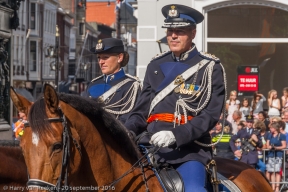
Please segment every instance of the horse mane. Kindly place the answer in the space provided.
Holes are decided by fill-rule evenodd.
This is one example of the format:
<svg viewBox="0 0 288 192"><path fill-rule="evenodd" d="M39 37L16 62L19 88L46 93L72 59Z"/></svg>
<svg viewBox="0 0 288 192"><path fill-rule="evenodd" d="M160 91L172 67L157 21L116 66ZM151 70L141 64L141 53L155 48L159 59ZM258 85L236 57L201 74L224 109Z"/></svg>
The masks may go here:
<svg viewBox="0 0 288 192"><path fill-rule="evenodd" d="M0 146L7 147L19 147L20 141L18 140L0 140Z"/></svg>
<svg viewBox="0 0 288 192"><path fill-rule="evenodd" d="M75 109L80 112L84 115L87 116L94 125L101 123L106 126L105 130L109 131L109 133L118 144L124 148L126 148L127 153L137 158L140 156L137 148L133 141L132 141L128 135L128 131L114 116L107 112L103 108L103 104L93 99L81 97L81 96L70 94L64 94L60 93L58 96L60 100L68 104ZM44 99L41 98L35 102L32 106L29 113L28 119L33 132L39 133L39 138L46 134L45 133L53 131L52 127L49 122L43 120L48 118L46 112Z"/></svg>

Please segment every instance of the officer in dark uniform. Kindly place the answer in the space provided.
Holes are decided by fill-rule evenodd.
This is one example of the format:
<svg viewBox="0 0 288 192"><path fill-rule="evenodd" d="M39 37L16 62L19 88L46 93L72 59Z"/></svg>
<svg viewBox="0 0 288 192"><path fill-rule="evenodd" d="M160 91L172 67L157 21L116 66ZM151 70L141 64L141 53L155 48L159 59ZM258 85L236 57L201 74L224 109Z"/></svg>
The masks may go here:
<svg viewBox="0 0 288 192"><path fill-rule="evenodd" d="M155 156L156 160L160 163L166 163L170 164L176 168L184 180L185 190L191 192L196 191L198 192L205 191L206 179L205 165L210 161L212 156L211 143L211 139L209 132L218 122L223 107L225 94L224 77L224 70L218 58L212 55L205 53L200 53L192 41L196 34L196 24L202 22L204 18L202 14L194 9L183 5L171 4L163 7L162 12L165 18L163 28L167 28L167 39L169 47L171 51L159 55L152 59L147 68L143 84L143 88L138 102L125 124L128 129L137 135L147 129L149 132L154 133L149 142L161 148Z"/></svg>
<svg viewBox="0 0 288 192"><path fill-rule="evenodd" d="M259 134L256 129L254 129L252 125L253 125L254 121L253 116L249 115L246 118L247 127L242 129L238 131L236 135L233 136L230 140L230 146L235 155L240 161L250 165L255 168L258 161L258 156L257 147L261 148L262 146L262 141ZM240 149L235 145L236 141L240 141L241 144Z"/></svg>
<svg viewBox="0 0 288 192"><path fill-rule="evenodd" d="M105 103L105 110L112 114L117 118L124 124L129 113L135 105L138 96L141 90L140 83L137 78L125 73L123 67L128 64L129 58L128 52L124 51L124 46L122 40L117 39L113 38L106 38L108 39L99 40L97 45L89 51L97 54L98 62L103 75L100 76L92 80L83 96L94 98L97 98L101 101Z"/></svg>

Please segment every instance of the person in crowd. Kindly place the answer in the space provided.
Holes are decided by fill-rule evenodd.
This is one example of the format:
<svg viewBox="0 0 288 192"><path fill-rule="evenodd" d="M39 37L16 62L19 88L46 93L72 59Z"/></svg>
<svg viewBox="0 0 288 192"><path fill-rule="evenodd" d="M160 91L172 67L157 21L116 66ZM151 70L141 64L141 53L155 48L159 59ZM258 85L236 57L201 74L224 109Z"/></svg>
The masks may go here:
<svg viewBox="0 0 288 192"><path fill-rule="evenodd" d="M239 110L242 112L243 116L244 117L250 115L252 115L252 108L253 107L249 106L249 100L247 98L243 98L243 100L241 104L241 106Z"/></svg>
<svg viewBox="0 0 288 192"><path fill-rule="evenodd" d="M254 132L259 132L261 141L262 141L262 148L257 147L258 157L258 161L256 167L256 169L260 171L265 174L266 166L263 159L263 155L264 151L261 149L265 149L267 148L266 141L267 143L268 132L266 132L266 128L265 123L259 120L255 120L254 124L253 125L254 130L257 130Z"/></svg>
<svg viewBox="0 0 288 192"><path fill-rule="evenodd" d="M258 118L258 113L261 111L263 111L263 102L267 100L266 99L263 94L260 94L260 93L256 91L254 94L253 99L251 103L253 114L254 117L257 118Z"/></svg>
<svg viewBox="0 0 288 192"><path fill-rule="evenodd" d="M196 144L196 141L205 144L211 144L211 137L209 132L217 123L224 106L224 100L225 94L224 69L220 63L219 59L206 53L199 53L195 45L192 41L195 37L196 33L196 24L202 22L204 17L201 13L194 9L183 5L175 4L171 4L163 7L162 12L165 18L163 27L168 29L166 33L168 45L171 51L159 55L152 59L148 65L144 79L142 92L136 106L133 110L125 124L126 128L130 131L130 135L137 135L146 130L153 134L150 140L151 144L161 148L154 156L156 160L159 164L168 164L176 169L182 177L185 189L185 191L193 192L195 191L199 192L206 191L206 181L207 177L205 167L212 157L212 152L211 147L206 147ZM211 77L211 81L207 80ZM211 92L207 90L211 88Z"/></svg>
<svg viewBox="0 0 288 192"><path fill-rule="evenodd" d="M270 119L270 123L274 122L278 122L282 120L281 117L277 116L275 116Z"/></svg>
<svg viewBox="0 0 288 192"><path fill-rule="evenodd" d="M288 134L285 130L286 126L286 123L283 121L282 120L278 121L278 122L280 129L280 133L286 136L286 145L287 143L288 144ZM288 145L286 147L287 149Z"/></svg>
<svg viewBox="0 0 288 192"><path fill-rule="evenodd" d="M229 143L231 148L234 153L234 156L242 162L246 163L255 168L258 162L258 155L257 148L262 148L262 141L260 137L260 134L253 129L253 126L254 120L252 115L248 115L250 116L246 116L246 121L247 127L237 132L237 134L232 136ZM240 141L241 145L240 150L235 143L237 142L235 141Z"/></svg>
<svg viewBox="0 0 288 192"><path fill-rule="evenodd" d="M268 94L268 104L269 108L268 113L269 118L271 118L275 116L279 117L280 116L280 112L279 110L281 109L280 105L280 101L277 97L277 91L275 90L270 90Z"/></svg>
<svg viewBox="0 0 288 192"><path fill-rule="evenodd" d="M286 88L283 88L283 96L281 98L282 108L282 112L284 112L287 108L288 110L288 87L284 87Z"/></svg>
<svg viewBox="0 0 288 192"><path fill-rule="evenodd" d="M242 114L239 110L235 110L233 113L232 118L233 119L231 123L232 127L232 134L236 134L238 131L238 125L240 122L242 118Z"/></svg>
<svg viewBox="0 0 288 192"><path fill-rule="evenodd" d="M108 38L104 39L100 39L95 47L89 50L97 55L99 66L103 74L103 75L97 77L91 81L87 88L86 92L84 92L83 96L97 99L105 104L105 110L112 114L119 120L123 123L125 123L126 119L129 114L129 112L133 109L140 92L141 88L140 82L137 78L130 75L124 72L124 66L126 66L129 60L129 55L124 49L124 45L122 41L118 39L112 38Z"/></svg>
<svg viewBox="0 0 288 192"><path fill-rule="evenodd" d="M277 192L279 192L279 183L281 179L280 171L282 167L282 161L284 153L282 150L286 148L286 136L280 132L280 128L279 123L273 121L270 125L270 132L267 139L267 147L269 150L267 157L268 155L268 160L266 166L266 176L269 181L272 182L272 189Z"/></svg>
<svg viewBox="0 0 288 192"><path fill-rule="evenodd" d="M241 119L237 125L237 132L246 127L246 122L242 120Z"/></svg>
<svg viewBox="0 0 288 192"><path fill-rule="evenodd" d="M267 132L270 131L269 127L270 121L268 117L266 112L264 111L260 111L258 114L258 120L262 121L265 125L266 126L266 130Z"/></svg>
<svg viewBox="0 0 288 192"><path fill-rule="evenodd" d="M240 106L240 102L241 101L237 100L237 91L234 90L230 92L230 95L229 100L226 101L226 110L228 113L227 119L231 124L233 121L233 120L232 116L235 110L239 110Z"/></svg>
<svg viewBox="0 0 288 192"><path fill-rule="evenodd" d="M19 112L18 114L19 118L14 124L13 128L14 138L15 140L19 140L22 135L23 135L24 129L24 124L28 122L27 119L27 118L26 114L20 111Z"/></svg>
<svg viewBox="0 0 288 192"><path fill-rule="evenodd" d="M233 159L234 157L234 155L230 147L229 142L232 136L232 134L229 126L225 126L224 129L221 123L222 122L218 122L215 127L215 131L212 131L211 134L212 139L212 143L218 142L217 144L213 146L213 154L218 157L228 158L229 159ZM223 136L222 133L222 128L223 130Z"/></svg>
<svg viewBox="0 0 288 192"><path fill-rule="evenodd" d="M220 122L222 126L223 120L223 114L221 114L218 122L214 128L210 131L209 130L210 135L212 134L216 134L214 133L218 134L220 132L218 131L217 130L217 124L218 126ZM229 131L232 133L232 125L229 121L225 120L224 127L226 127L227 130L229 127Z"/></svg>
<svg viewBox="0 0 288 192"><path fill-rule="evenodd" d="M288 110L285 110L283 113L284 119L283 117L283 121L284 121L286 125L285 128L285 132L288 132Z"/></svg>

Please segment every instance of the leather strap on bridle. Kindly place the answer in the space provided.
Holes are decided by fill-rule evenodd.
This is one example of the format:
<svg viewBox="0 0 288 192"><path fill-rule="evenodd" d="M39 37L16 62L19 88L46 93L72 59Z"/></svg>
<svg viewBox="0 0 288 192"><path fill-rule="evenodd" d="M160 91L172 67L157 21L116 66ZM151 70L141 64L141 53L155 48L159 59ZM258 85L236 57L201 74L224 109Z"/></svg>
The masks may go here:
<svg viewBox="0 0 288 192"><path fill-rule="evenodd" d="M73 140L73 142L82 157L80 145L77 142L72 136L71 130L67 124L66 118L62 111L60 107L59 106L58 111L60 117L44 119L44 120L48 120L50 123L53 122L62 122L63 130L62 136L63 140L62 145L62 149L63 153L62 158L62 165L60 175L56 184L56 185L53 184L42 180L36 179L30 179L28 173L28 180L27 184L28 188L30 186L37 187L53 192L68 192L70 191L70 187L68 185L68 173L70 154L70 136ZM25 127L29 126L29 122L28 122L24 124ZM64 175L63 176L63 171L65 171ZM63 185L62 184L62 180L63 182L64 180Z"/></svg>

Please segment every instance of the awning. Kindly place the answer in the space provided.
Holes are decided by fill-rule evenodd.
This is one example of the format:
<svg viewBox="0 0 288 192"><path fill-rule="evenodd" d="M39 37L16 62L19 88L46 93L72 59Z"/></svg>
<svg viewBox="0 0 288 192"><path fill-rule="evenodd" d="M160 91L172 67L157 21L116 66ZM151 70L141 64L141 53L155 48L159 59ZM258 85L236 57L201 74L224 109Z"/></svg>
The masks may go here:
<svg viewBox="0 0 288 192"><path fill-rule="evenodd" d="M14 91L15 89L16 93L24 97L30 101L30 102L34 102L35 100L31 93L25 88L15 88Z"/></svg>

